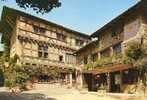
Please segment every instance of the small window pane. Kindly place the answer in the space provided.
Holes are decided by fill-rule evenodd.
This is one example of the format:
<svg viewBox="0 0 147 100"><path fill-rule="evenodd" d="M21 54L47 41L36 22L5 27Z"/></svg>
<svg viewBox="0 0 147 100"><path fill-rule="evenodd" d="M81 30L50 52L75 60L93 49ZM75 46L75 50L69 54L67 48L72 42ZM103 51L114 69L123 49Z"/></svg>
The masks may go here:
<svg viewBox="0 0 147 100"><path fill-rule="evenodd" d="M81 40L76 39L76 45L78 46L82 46L84 42Z"/></svg>
<svg viewBox="0 0 147 100"><path fill-rule="evenodd" d="M109 57L110 55L110 49L109 48L102 51L101 52L101 57Z"/></svg>
<svg viewBox="0 0 147 100"><path fill-rule="evenodd" d="M63 62L63 56L61 54L59 57L59 61L62 62Z"/></svg>
<svg viewBox="0 0 147 100"><path fill-rule="evenodd" d="M38 57L42 57L42 52L38 52Z"/></svg>
<svg viewBox="0 0 147 100"><path fill-rule="evenodd" d="M84 57L84 64L87 64L88 62L88 57Z"/></svg>
<svg viewBox="0 0 147 100"><path fill-rule="evenodd" d="M44 58L48 58L48 53L46 51L44 54Z"/></svg>
<svg viewBox="0 0 147 100"><path fill-rule="evenodd" d="M113 51L116 55L117 54L121 53L121 43L118 44L114 46L113 47Z"/></svg>
<svg viewBox="0 0 147 100"><path fill-rule="evenodd" d="M34 32L37 33L45 33L46 31L46 29L36 26L33 26Z"/></svg>

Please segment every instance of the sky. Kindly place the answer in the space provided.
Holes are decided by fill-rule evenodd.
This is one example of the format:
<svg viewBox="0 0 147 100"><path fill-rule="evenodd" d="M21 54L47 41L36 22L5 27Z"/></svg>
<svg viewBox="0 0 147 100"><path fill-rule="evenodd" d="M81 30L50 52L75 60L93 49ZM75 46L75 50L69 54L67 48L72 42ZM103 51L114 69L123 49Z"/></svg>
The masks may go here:
<svg viewBox="0 0 147 100"><path fill-rule="evenodd" d="M53 9L52 11L46 14L36 14L33 10L29 9L27 9L19 8L15 2L15 0L7 0L3 2L4 1L0 0L0 14L1 16L2 9L4 5L5 5L12 8L18 9L25 12L42 18L55 23L58 24L59 24L77 31L87 34L91 34L110 21L117 16L122 13L129 8L138 2L140 0L60 0L60 1L62 4L62 6L58 8Z"/></svg>

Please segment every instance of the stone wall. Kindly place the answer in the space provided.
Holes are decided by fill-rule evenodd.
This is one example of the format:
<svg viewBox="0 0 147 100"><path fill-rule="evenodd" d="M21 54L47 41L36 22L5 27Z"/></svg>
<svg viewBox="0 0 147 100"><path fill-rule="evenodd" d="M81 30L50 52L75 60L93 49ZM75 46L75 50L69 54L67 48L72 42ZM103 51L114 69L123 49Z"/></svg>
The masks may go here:
<svg viewBox="0 0 147 100"><path fill-rule="evenodd" d="M78 46L76 45L76 41L77 39L83 41L83 43L85 43L89 41L88 36L87 38L79 35L80 34L75 33L71 33L67 31L66 30L56 26L48 25L44 23L37 21L32 20L21 16L19 16L16 21L16 27L14 28L14 32L12 33L11 44L11 51L10 55L13 56L16 54L20 57L20 63L27 63L34 64L36 65L40 63L41 64L48 65L54 62L55 64L52 65L57 65L58 62L60 65L70 66L76 64L75 57L73 54L80 46ZM39 58L38 55L38 45L39 45L38 41L41 43L48 43L48 57L44 59L45 58ZM33 27L42 28L46 31L42 33L41 32L37 33L36 33ZM65 35L66 39L67 40L62 40L58 39L57 34L60 34ZM27 37L26 42L23 42L18 39L19 36L23 37ZM36 42L34 42L30 41L31 39ZM50 45L50 43L54 45L55 46ZM68 54L71 54L70 57L69 56ZM62 61L59 60L63 59L62 60ZM69 61L70 59L72 61ZM62 56L61 58L59 57ZM46 44L42 44L44 45ZM68 59L66 58L68 57ZM66 61L67 59L68 61Z"/></svg>

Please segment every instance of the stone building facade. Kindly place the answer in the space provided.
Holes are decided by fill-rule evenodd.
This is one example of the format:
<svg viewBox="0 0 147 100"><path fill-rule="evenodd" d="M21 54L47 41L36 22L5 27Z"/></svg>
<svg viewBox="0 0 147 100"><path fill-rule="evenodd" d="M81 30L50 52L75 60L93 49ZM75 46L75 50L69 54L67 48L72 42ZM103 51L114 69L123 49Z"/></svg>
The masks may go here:
<svg viewBox="0 0 147 100"><path fill-rule="evenodd" d="M95 81L100 82L95 79L101 78L102 84L107 86L107 91L119 91L117 89L121 90L122 85L123 81L122 75L129 72L127 71L131 69L131 66L125 66L120 64L112 66L105 66L100 68L98 67L94 70L88 72L84 72L85 66L89 63L94 63L98 60L109 57L113 56L115 54L123 54L126 48L128 43L136 41L140 42L141 45L146 44L147 40L147 8L145 2L139 2L128 10L111 21L95 32L90 36L84 34L64 27L56 24L36 17L11 8L5 7L2 14L2 19L0 23L0 31L5 34L8 34L10 42L10 56L13 57L16 53L20 59L18 62L19 64L23 64L35 66L46 67L53 67L55 66L60 68L61 70L74 69L75 71L74 73L76 78L76 82L81 86L82 86L84 82L83 80L86 76L87 82L91 84L90 90L94 90L96 84ZM66 71L65 74L65 80L69 79L72 86L73 73ZM3 35L2 40L5 38ZM117 81L114 81L116 77ZM127 75L124 76L127 77Z"/></svg>
<svg viewBox="0 0 147 100"><path fill-rule="evenodd" d="M122 14L117 17L92 34L91 37L92 39L93 37L94 41L92 41L82 48L80 49L76 52L77 58L77 65L83 69L90 63L94 63L98 60L106 58L111 57L115 54L116 55L123 55L127 46L130 42L139 42L141 46L147 44L147 31L146 33L147 25L146 21L147 19L147 12L146 14L147 9L144 2L140 2L135 5ZM83 74L91 74L91 75L87 83L91 85L90 90L94 90L91 84L97 84L92 81L96 80L94 78L98 76L105 76L105 81L108 87L107 86L107 90L112 92L113 91L112 87L113 88L118 86L113 86L111 85L115 83L113 81L112 83L112 78L115 78L115 76L119 76L121 75L123 71L129 70L129 67L125 67L124 65L115 65L110 67L109 65L105 65L105 67L98 68L98 67L92 71L86 72L83 71ZM121 84L124 82L120 82L119 87L123 85ZM91 79L91 81L89 82L90 78ZM123 81L122 79L120 80ZM93 76L93 80L92 78Z"/></svg>
<svg viewBox="0 0 147 100"><path fill-rule="evenodd" d="M16 10L11 8L5 7L4 6L2 17L2 22L4 26L5 27L1 29L4 34L8 34L10 38L9 37L10 43L10 57L13 57L14 55L18 55L19 59L18 64L24 64L32 66L47 67L59 67L61 71L63 71L65 75L64 77L69 79L70 77L70 82L72 82L72 73L67 72L64 71L68 70L75 70L75 71L74 75L78 69L76 66L76 57L74 54L75 50L76 51L90 41L90 40L89 36L84 34L64 27L56 24L30 15ZM11 29L8 33L4 33L8 30L6 28Z"/></svg>

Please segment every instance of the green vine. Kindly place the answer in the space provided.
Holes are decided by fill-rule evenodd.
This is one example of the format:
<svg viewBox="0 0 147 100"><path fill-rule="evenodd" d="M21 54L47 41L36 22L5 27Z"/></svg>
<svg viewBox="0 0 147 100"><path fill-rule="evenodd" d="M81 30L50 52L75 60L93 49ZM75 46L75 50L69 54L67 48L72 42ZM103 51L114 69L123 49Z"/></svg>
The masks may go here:
<svg viewBox="0 0 147 100"><path fill-rule="evenodd" d="M85 67L88 71L89 70L93 69L97 67L108 66L112 66L114 64L118 64L123 63L123 59L122 54L115 54L110 57L104 57L100 59L97 59L96 62L91 62L85 65Z"/></svg>

